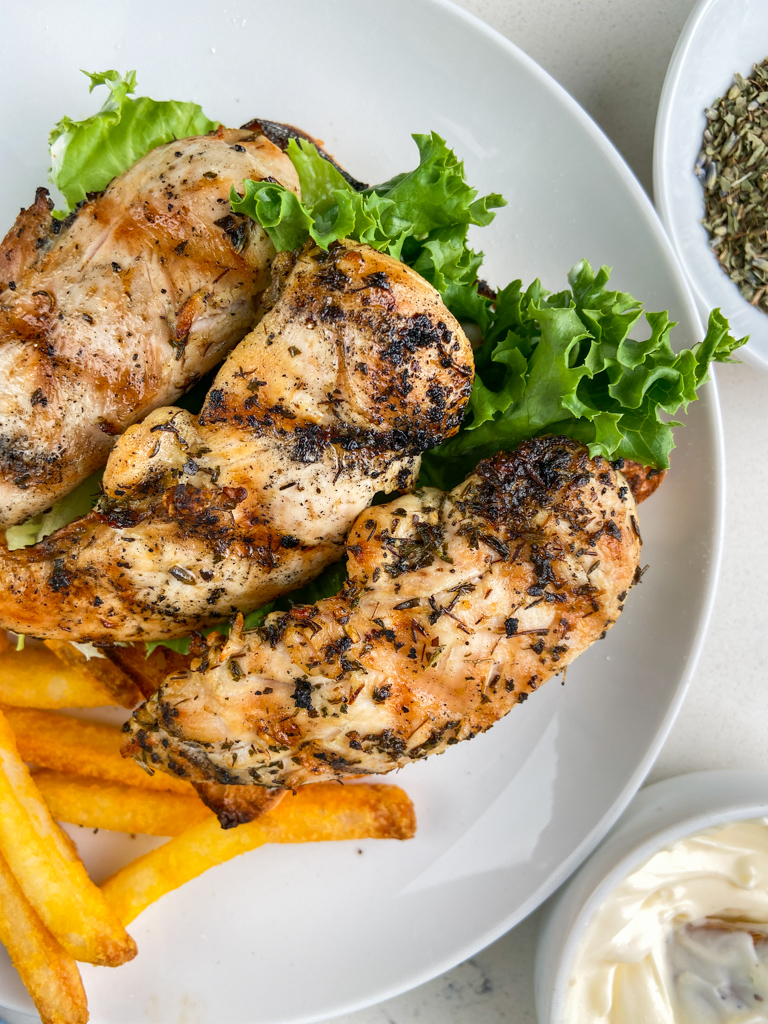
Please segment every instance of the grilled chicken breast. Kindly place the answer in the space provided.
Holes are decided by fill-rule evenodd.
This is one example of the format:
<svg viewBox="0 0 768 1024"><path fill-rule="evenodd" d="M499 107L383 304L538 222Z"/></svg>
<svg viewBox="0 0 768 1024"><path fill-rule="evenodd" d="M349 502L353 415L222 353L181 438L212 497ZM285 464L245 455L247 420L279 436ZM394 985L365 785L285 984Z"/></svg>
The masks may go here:
<svg viewBox="0 0 768 1024"><path fill-rule="evenodd" d="M419 453L457 431L471 390L473 371L471 348L460 327L431 286L406 265L367 246L350 242L330 248L305 250L293 263L289 253L276 258L273 275L279 298L258 326L231 354L217 376L199 418L177 408L158 409L121 437L105 469L103 506L36 545L11 552L0 546L0 570L6 583L0 595L0 625L26 634L59 639L112 641L180 636L204 624L260 605L312 578L327 564L342 557L348 529L377 492L411 488L419 466Z"/></svg>
<svg viewBox="0 0 768 1024"><path fill-rule="evenodd" d="M276 787L389 771L484 731L601 636L614 624L638 572L640 545L633 497L621 473L572 440L548 437L526 442L515 453L496 455L448 495L429 488L366 510L357 518L347 544L349 579L340 595L268 617L263 628L245 633L236 628L227 640L215 632L193 670L172 674L124 727L131 733L125 751L150 765L196 781Z"/></svg>
<svg viewBox="0 0 768 1024"><path fill-rule="evenodd" d="M50 506L104 463L117 435L157 406L167 405L217 363L256 323L259 313L256 297L266 285L274 248L260 225L230 212L229 189L245 178L261 179L270 176L298 192L298 179L290 159L261 133L220 129L210 136L174 141L153 150L62 223L50 220L51 204L44 189L38 191L34 206L22 212L0 248L0 413L0 528L13 525Z"/></svg>

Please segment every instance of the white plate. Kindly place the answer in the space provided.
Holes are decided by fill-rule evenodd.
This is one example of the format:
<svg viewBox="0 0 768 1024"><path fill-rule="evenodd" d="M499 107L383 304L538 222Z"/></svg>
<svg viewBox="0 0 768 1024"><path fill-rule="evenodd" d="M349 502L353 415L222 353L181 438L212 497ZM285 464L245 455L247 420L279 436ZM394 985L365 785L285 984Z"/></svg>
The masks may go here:
<svg viewBox="0 0 768 1024"><path fill-rule="evenodd" d="M709 386L679 434L673 473L641 515L648 572L617 627L569 670L567 686L551 683L487 734L397 775L418 808L419 832L415 841L266 848L204 875L147 910L131 928L141 950L136 960L116 971L83 969L95 1024L256 1024L317 1020L390 997L451 967L503 933L538 905L592 849L636 790L664 739L690 678L710 608L722 523L722 455L716 391ZM195 98L211 116L236 125L258 115L292 122L317 135L356 176L379 181L416 162L409 132L437 130L465 157L468 177L476 187L503 191L510 204L476 240L488 252L486 275L494 283L539 275L549 287L563 287L566 269L582 257L614 266L614 282L680 321L676 343L689 346L700 339L700 324L668 242L648 200L612 146L574 101L526 56L478 21L444 3L409 0L375 4L338 0L293 0L279 4L230 2L223 8L192 0L114 5L83 2L7 9L3 28L12 58L0 63L0 82L10 98L0 119L4 149L0 223L7 223L44 177L46 131L63 111L78 117L93 108L77 69L138 68L141 90L156 97ZM144 842L81 832L76 835L95 878L136 854ZM11 968L0 965L0 1002L17 1009L30 1006Z"/></svg>
<svg viewBox="0 0 768 1024"><path fill-rule="evenodd" d="M730 88L736 70L747 78L754 64L768 57L768 4L763 0L700 0L689 16L672 57L664 83L657 116L654 149L654 191L657 208L695 292L700 313L705 320L709 309L720 306L738 336L750 335L750 344L741 352L749 362L768 372L768 316L748 304L740 295L737 287L722 270L708 245L708 233L701 223L704 212L703 189L693 170L701 146L706 120L703 110Z"/></svg>

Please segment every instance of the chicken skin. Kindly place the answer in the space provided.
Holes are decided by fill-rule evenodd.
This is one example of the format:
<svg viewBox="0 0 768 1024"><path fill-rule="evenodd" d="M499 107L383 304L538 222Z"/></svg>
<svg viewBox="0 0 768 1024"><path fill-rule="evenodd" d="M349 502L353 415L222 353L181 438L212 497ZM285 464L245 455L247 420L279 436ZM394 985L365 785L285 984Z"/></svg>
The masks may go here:
<svg viewBox="0 0 768 1024"><path fill-rule="evenodd" d="M259 224L231 212L228 192L245 178L272 177L297 193L299 181L290 159L261 133L221 129L208 136L175 141L154 149L63 222L51 220L51 203L44 189L39 190L34 205L22 213L0 247L0 479L0 527L12 526L49 507L103 464L118 435L152 409L172 402L251 330L259 318L258 295L267 284L274 247Z"/></svg>
<svg viewBox="0 0 768 1024"><path fill-rule="evenodd" d="M346 544L349 578L340 595L269 616L259 630L209 635L207 647L191 670L172 674L124 727L130 734L124 752L191 781L293 788L306 783L390 771L483 732L611 628L638 573L640 544L633 497L621 473L571 439L547 437L526 442L515 451L481 463L474 474L448 494L428 488L361 512Z"/></svg>
<svg viewBox="0 0 768 1024"><path fill-rule="evenodd" d="M33 546L13 551L0 545L0 570L6 583L0 595L0 626L30 635L56 639L116 641L173 637L264 603L312 578L326 565L342 557L348 530L377 493L410 488L419 470L419 454L457 431L472 387L473 365L470 343L431 285L404 264L363 244L345 242L326 250L307 248L295 258L286 252L275 259L269 312L231 354L218 373L199 418L175 407L159 409L122 435L106 466L101 507Z"/></svg>

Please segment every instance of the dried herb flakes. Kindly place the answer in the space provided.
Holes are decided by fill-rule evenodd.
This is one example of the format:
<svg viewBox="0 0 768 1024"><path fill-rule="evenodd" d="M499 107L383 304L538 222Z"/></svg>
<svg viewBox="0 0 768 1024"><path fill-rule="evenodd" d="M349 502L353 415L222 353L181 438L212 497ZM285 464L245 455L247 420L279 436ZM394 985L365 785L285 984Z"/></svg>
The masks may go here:
<svg viewBox="0 0 768 1024"><path fill-rule="evenodd" d="M729 91L704 110L708 122L703 134L703 145L694 169L704 188L706 214L702 222L710 235L710 245L723 270L737 285L743 298L763 312L768 313L768 58L754 67L751 76L746 79L736 72Z"/></svg>

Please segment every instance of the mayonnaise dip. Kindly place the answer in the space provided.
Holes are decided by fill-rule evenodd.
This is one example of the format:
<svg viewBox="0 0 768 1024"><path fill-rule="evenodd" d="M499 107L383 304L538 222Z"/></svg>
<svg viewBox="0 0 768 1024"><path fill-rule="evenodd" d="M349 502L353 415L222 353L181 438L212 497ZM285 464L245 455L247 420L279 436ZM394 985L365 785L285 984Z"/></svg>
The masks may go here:
<svg viewBox="0 0 768 1024"><path fill-rule="evenodd" d="M659 852L615 888L592 917L584 933L574 961L563 1024L768 1024L768 819L738 822L688 837Z"/></svg>

